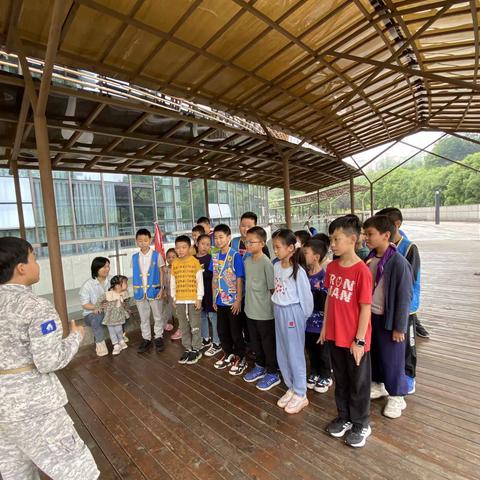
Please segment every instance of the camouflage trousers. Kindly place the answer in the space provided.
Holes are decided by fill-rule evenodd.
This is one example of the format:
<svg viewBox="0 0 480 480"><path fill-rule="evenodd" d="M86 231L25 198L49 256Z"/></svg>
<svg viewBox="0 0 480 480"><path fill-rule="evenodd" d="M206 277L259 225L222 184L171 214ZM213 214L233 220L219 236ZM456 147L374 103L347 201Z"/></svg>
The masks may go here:
<svg viewBox="0 0 480 480"><path fill-rule="evenodd" d="M39 480L39 469L47 474L52 480L96 480L100 473L89 450L79 436L74 427L73 422L63 407L48 413L42 416L29 419L24 421L4 423L0 422L0 472L3 480Z"/></svg>

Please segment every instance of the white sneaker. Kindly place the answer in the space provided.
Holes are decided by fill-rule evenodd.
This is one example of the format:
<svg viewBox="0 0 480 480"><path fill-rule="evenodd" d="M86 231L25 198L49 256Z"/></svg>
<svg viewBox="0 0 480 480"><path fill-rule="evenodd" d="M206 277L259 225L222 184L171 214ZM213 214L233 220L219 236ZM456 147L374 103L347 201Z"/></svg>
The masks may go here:
<svg viewBox="0 0 480 480"><path fill-rule="evenodd" d="M385 407L382 413L386 417L394 419L399 417L402 415L402 411L405 409L407 405L403 396L389 396Z"/></svg>
<svg viewBox="0 0 480 480"><path fill-rule="evenodd" d="M371 388L370 399L377 399L389 395L383 383L372 382L371 384Z"/></svg>
<svg viewBox="0 0 480 480"><path fill-rule="evenodd" d="M120 343L116 344L113 347L112 355L119 355L121 353L122 349L122 347Z"/></svg>
<svg viewBox="0 0 480 480"><path fill-rule="evenodd" d="M106 345L105 341L100 342L96 343L96 352L97 356L102 357L108 355L108 349Z"/></svg>
<svg viewBox="0 0 480 480"><path fill-rule="evenodd" d="M121 350L127 349L128 347L128 346L125 341L120 341L119 344L121 348Z"/></svg>
<svg viewBox="0 0 480 480"><path fill-rule="evenodd" d="M299 413L302 409L308 406L309 402L306 396L300 396L296 394L294 394L289 402L285 408L285 412L291 414Z"/></svg>
<svg viewBox="0 0 480 480"><path fill-rule="evenodd" d="M285 408L292 398L294 394L294 391L290 389L277 401L277 405L281 408Z"/></svg>

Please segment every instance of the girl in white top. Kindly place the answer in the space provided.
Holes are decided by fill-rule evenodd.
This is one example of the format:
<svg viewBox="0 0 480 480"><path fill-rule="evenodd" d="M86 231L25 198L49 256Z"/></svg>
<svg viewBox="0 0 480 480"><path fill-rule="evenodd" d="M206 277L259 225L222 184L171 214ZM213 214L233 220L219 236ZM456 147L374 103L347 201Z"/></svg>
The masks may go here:
<svg viewBox="0 0 480 480"><path fill-rule="evenodd" d="M277 359L283 379L289 390L278 400L277 405L290 414L298 413L308 405L306 379L306 365L304 352L306 319L313 313L313 298L309 280L305 268L305 261L301 247L296 249L296 238L294 233L287 229L280 229L272 235L273 248L279 261L274 265L274 274L275 290L272 296L274 310L276 337Z"/></svg>

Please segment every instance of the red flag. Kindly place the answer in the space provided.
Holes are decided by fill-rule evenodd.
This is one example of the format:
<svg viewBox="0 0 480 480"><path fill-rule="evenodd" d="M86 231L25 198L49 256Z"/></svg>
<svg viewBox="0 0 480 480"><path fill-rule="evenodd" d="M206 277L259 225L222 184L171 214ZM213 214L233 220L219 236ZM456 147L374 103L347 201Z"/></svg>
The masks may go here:
<svg viewBox="0 0 480 480"><path fill-rule="evenodd" d="M156 252L160 253L160 254L165 262L166 260L166 255L164 250L163 241L163 236L158 224L159 223L155 223L154 242L154 247Z"/></svg>

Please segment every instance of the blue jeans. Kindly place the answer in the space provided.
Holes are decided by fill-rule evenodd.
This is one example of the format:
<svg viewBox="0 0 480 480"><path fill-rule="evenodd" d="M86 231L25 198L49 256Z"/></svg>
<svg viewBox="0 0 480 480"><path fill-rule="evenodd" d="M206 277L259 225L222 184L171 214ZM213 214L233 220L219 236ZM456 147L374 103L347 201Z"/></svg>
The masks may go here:
<svg viewBox="0 0 480 480"><path fill-rule="evenodd" d="M212 333L213 341L216 345L220 345L220 340L218 335L217 326L217 312L207 312L203 310L201 312L201 335L204 339L210 338L209 327L209 320L212 326Z"/></svg>
<svg viewBox="0 0 480 480"><path fill-rule="evenodd" d="M95 341L97 343L101 342L105 340L105 330L102 323L104 316L103 312L99 314L91 313L83 318L85 325L90 326L92 329Z"/></svg>

